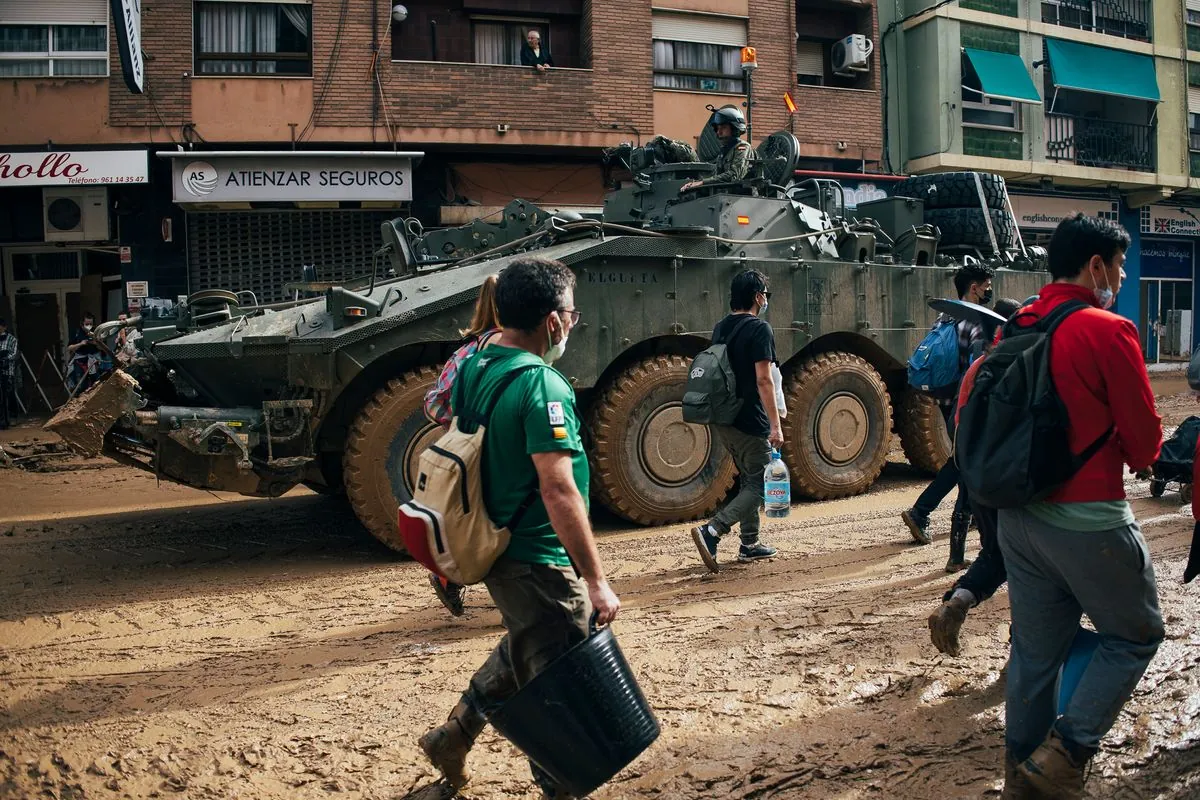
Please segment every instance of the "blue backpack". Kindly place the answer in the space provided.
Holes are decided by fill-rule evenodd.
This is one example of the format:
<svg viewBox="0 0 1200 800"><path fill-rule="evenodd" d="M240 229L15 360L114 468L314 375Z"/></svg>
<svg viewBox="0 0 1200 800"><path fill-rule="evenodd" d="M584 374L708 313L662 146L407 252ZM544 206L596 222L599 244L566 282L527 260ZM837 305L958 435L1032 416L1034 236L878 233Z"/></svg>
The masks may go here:
<svg viewBox="0 0 1200 800"><path fill-rule="evenodd" d="M936 323L917 347L907 365L908 382L914 388L924 392L937 393L955 387L961 378L957 324L952 320L943 320Z"/></svg>

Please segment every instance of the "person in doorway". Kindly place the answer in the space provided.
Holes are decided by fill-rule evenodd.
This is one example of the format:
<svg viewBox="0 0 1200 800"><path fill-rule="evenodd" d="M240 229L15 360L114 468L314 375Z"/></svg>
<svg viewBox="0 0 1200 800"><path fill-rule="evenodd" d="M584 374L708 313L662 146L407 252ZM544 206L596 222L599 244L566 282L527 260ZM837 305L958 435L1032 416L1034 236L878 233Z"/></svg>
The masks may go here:
<svg viewBox="0 0 1200 800"><path fill-rule="evenodd" d="M484 580L507 632L473 678L446 722L420 737L419 746L453 789L461 788L469 781L466 758L491 713L559 656L588 635L589 617L594 609L599 626L615 620L621 604L607 582L588 517L589 466L580 436L581 424L572 387L562 374L548 366L564 354L570 331L580 318L574 304L574 274L560 262L524 256L505 268L496 285L496 302L504 341L464 361L459 375L461 403L480 408L512 370L524 369L497 400L493 414L507 424L487 426L482 461L485 502L491 519L511 519L534 492L534 500L512 529L511 543ZM534 765L533 774L545 798L570 798Z"/></svg>
<svg viewBox="0 0 1200 800"><path fill-rule="evenodd" d="M527 32L526 40L521 49L520 56L522 66L534 67L540 73L545 74L549 67L554 66L553 61L548 49L542 47L540 34L538 30L532 29Z"/></svg>
<svg viewBox="0 0 1200 800"><path fill-rule="evenodd" d="M465 340L446 363L435 386L426 394L424 406L426 416L447 431L452 422L451 396L454 383L462 363L476 352L503 341L495 298L495 292L498 276L490 274L481 286L471 322L467 329L460 331ZM438 598L453 616L461 616L464 612L466 587L452 582L434 573L430 573L429 580Z"/></svg>
<svg viewBox="0 0 1200 800"><path fill-rule="evenodd" d="M1007 571L1012 622L1012 643L1006 683L1006 798L1028 797L1038 792L1054 798L1083 798L1086 768L1157 651L1164 634L1154 571L1147 546L1124 493L1125 464L1137 472L1150 468L1161 450L1162 428L1134 324L1109 311L1121 286L1129 235L1116 223L1073 213L1058 225L1049 245L1049 270L1053 280L1013 322L1030 325L1067 301L1081 301L1089 306L1066 317L1054 333L1048 369L1068 418L1070 452L1079 454L1099 444L1093 456L1043 502L998 511L999 541ZM1086 612L1100 641L1062 715L1057 710L1058 675Z"/></svg>
<svg viewBox="0 0 1200 800"><path fill-rule="evenodd" d="M703 562L711 572L718 573L717 551L720 540L736 524L740 524L739 562L751 562L776 556L777 550L761 542L759 536L759 510L763 502L764 472L771 458L772 449L782 447L783 435L770 367L777 361L772 327L760 317L767 310L770 294L766 276L757 270L745 270L733 278L731 286L730 313L715 326L712 337L713 343L727 343L728 358L734 372L738 397L744 402L733 424L710 426L733 458L740 476L740 491L710 522L693 528L690 533Z"/></svg>
<svg viewBox="0 0 1200 800"><path fill-rule="evenodd" d="M970 511L977 523L981 548L977 559L970 563L967 570L944 595L942 604L927 620L932 642L940 652L956 657L960 652L959 633L970 609L991 597L1007 580L1003 558L999 547L997 529L997 511L968 497ZM955 414L960 411L970 394L975 375L983 361L982 357L971 364L961 383ZM1011 318L1022 305L1016 300L1004 298L996 301L993 310L1007 319ZM985 329L985 340L994 343L1000 331ZM983 354L992 347L990 343Z"/></svg>
<svg viewBox="0 0 1200 800"><path fill-rule="evenodd" d="M680 189L681 193L702 187L707 185L740 181L746 177L751 163L756 157L753 147L741 137L745 135L747 128L746 120L741 110L733 106L725 106L712 112L709 123L721 144L721 150L712 162L715 166L715 173L705 178L685 183Z"/></svg>
<svg viewBox="0 0 1200 800"><path fill-rule="evenodd" d="M17 338L8 331L6 319L0 317L0 430L7 429L12 423L16 414L16 383L18 374L19 354Z"/></svg>
<svg viewBox="0 0 1200 800"><path fill-rule="evenodd" d="M900 515L915 542L927 545L933 541L928 529L930 516L946 496L958 485L959 490L952 517L950 554L946 566L947 573L966 569L965 542L970 523L970 513L966 491L959 484L959 475L954 459L949 458L919 497L913 507ZM992 269L976 261L957 270L953 279L959 299L981 305L989 305L992 300ZM959 376L963 375L971 363L982 351L985 341L983 328L980 324L961 320L956 323L958 334ZM959 385L955 385L952 392L936 398L951 439L954 433L954 407ZM943 316L938 321L949 319Z"/></svg>
<svg viewBox="0 0 1200 800"><path fill-rule="evenodd" d="M80 325L72 335L67 348L68 360L68 387L72 392L81 382L90 381L90 376L96 372L96 364L101 352L93 334L95 316L89 312L84 312Z"/></svg>

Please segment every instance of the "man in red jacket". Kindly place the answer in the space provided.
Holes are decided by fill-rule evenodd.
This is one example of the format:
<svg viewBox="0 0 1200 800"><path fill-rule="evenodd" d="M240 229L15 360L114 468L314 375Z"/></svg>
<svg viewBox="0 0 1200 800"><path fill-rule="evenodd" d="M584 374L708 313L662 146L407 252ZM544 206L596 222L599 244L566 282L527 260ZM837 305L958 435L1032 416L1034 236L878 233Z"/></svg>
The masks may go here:
<svg viewBox="0 0 1200 800"><path fill-rule="evenodd" d="M1069 447L1077 454L1105 435L1107 440L1070 480L1041 503L998 512L999 540L1008 574L1012 622L1012 646L1006 685L1006 799L1044 795L1056 798L1083 798L1086 767L1158 649L1164 633L1150 554L1124 494L1124 466L1146 470L1158 457L1162 430L1134 324L1108 311L1121 284L1129 235L1117 224L1076 214L1064 220L1055 231L1049 247L1049 269L1054 281L1042 289L1039 299L1015 318L1016 324L1030 324L1067 300L1079 299L1093 306L1071 314L1053 334L1049 370L1069 416ZM1057 678L1079 626L1082 612L1088 615L1101 640L1064 713L1056 718Z"/></svg>

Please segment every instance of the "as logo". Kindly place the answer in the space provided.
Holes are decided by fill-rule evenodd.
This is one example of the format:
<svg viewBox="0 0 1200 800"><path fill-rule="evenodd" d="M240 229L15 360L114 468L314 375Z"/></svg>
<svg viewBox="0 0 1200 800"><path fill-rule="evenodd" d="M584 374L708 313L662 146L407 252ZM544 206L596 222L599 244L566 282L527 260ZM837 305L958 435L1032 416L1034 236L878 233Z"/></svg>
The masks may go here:
<svg viewBox="0 0 1200 800"><path fill-rule="evenodd" d="M690 379L697 379L702 378L705 373L705 369L701 367L697 367L692 369L690 373Z"/></svg>
<svg viewBox="0 0 1200 800"><path fill-rule="evenodd" d="M208 195L216 188L218 181L217 170L210 164L203 161L194 161L184 167L181 177L183 188L194 197L203 197Z"/></svg>

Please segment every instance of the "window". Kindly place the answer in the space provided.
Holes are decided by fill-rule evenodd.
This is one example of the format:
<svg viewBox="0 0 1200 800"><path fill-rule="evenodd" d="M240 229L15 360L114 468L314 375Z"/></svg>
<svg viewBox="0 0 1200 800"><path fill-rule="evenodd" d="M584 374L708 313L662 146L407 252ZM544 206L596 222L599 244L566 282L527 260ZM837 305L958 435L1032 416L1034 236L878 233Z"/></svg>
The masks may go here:
<svg viewBox="0 0 1200 800"><path fill-rule="evenodd" d="M474 62L482 64L520 65L520 54L529 31L537 30L540 36L542 50L550 53L552 60L555 54L549 38L549 26L546 20L531 20L473 17L471 21L474 50Z"/></svg>
<svg viewBox="0 0 1200 800"><path fill-rule="evenodd" d="M1189 149L1192 151L1200 151L1200 113L1188 113L1189 133Z"/></svg>
<svg viewBox="0 0 1200 800"><path fill-rule="evenodd" d="M717 15L654 11L652 21L654 87L731 94L744 94L744 76L741 66L741 48L747 44L746 19Z"/></svg>
<svg viewBox="0 0 1200 800"><path fill-rule="evenodd" d="M20 25L0 24L0 77L103 77L108 75L107 27L101 25Z"/></svg>
<svg viewBox="0 0 1200 800"><path fill-rule="evenodd" d="M798 84L820 86L825 85L825 46L819 41L798 40L796 46L796 67Z"/></svg>
<svg viewBox="0 0 1200 800"><path fill-rule="evenodd" d="M964 55L963 61L962 110L962 122L965 127L984 128L1017 131L1021 130L1021 114L1020 105L1012 101L995 98L983 94L980 82L974 71L968 67L969 63Z"/></svg>
<svg viewBox="0 0 1200 800"><path fill-rule="evenodd" d="M1189 9L1187 11L1187 27L1186 31L1187 41L1187 47L1189 50L1200 51L1200 11Z"/></svg>
<svg viewBox="0 0 1200 800"><path fill-rule="evenodd" d="M211 2L196 2L195 7L195 32L196 74L203 75L249 74L311 75L311 6L303 4Z"/></svg>

